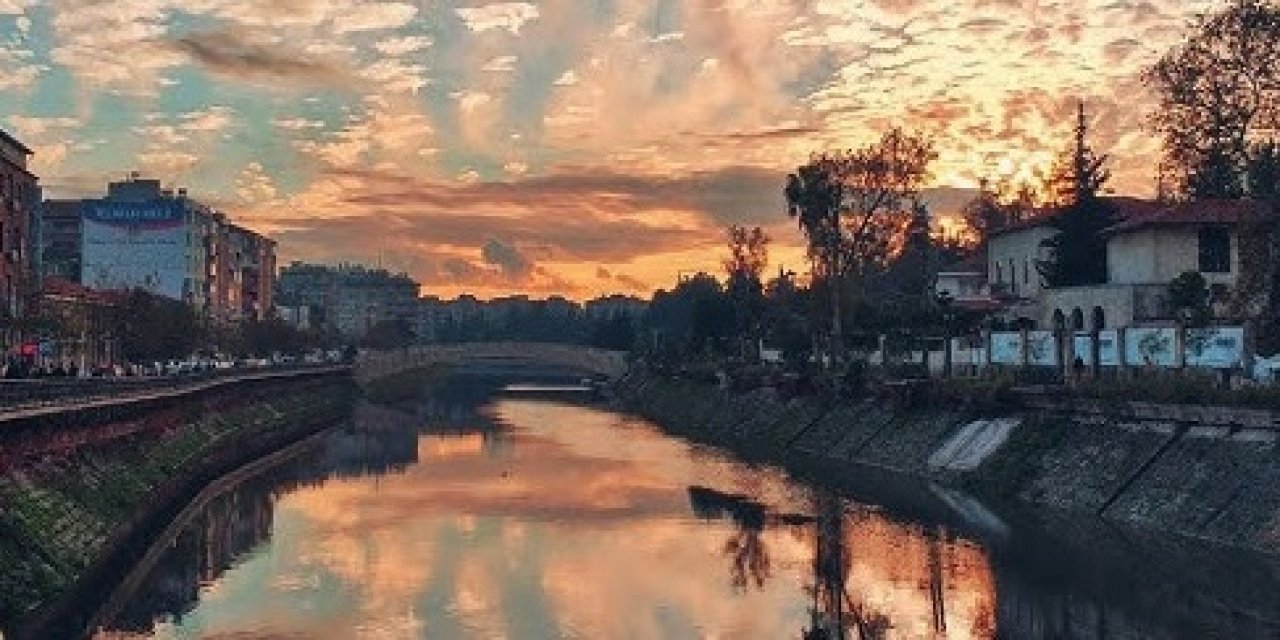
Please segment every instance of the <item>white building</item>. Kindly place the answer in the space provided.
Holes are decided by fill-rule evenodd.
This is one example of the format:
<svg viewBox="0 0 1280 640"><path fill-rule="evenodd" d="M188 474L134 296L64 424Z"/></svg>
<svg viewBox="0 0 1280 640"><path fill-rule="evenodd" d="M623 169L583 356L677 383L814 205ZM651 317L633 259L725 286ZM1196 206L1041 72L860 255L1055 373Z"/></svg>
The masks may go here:
<svg viewBox="0 0 1280 640"><path fill-rule="evenodd" d="M1201 274L1209 285L1214 303L1224 303L1232 293L1240 274L1239 231L1241 222L1257 208L1252 201L1193 201L1160 207L1151 202L1142 210L1132 211L1121 221L1107 230L1107 261L1108 283L1100 285L1046 290L1040 301L1040 321L1044 327L1062 327L1077 330L1105 329L1122 326L1167 325L1177 321L1167 299L1168 284L1184 273L1193 272Z"/></svg>

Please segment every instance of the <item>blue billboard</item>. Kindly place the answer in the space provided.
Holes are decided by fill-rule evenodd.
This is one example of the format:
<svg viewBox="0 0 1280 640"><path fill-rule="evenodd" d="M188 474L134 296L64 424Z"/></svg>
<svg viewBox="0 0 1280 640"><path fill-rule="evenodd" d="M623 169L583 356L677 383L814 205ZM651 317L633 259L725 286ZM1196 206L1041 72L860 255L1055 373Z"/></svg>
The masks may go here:
<svg viewBox="0 0 1280 640"><path fill-rule="evenodd" d="M86 286L111 290L144 289L163 296L179 300L185 299L188 273L188 243L184 204L174 200L157 200L142 202L99 200L84 202L83 225L82 281Z"/></svg>

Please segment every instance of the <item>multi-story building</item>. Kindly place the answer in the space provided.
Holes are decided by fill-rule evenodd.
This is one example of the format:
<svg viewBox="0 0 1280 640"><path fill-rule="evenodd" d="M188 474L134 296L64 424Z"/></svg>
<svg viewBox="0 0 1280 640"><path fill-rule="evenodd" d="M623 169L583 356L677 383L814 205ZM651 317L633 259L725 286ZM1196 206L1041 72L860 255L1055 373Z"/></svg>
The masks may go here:
<svg viewBox="0 0 1280 640"><path fill-rule="evenodd" d="M236 319L248 319L265 320L269 315L274 305L274 294L276 274L276 242L238 225L228 225L226 258L224 262L230 266L228 277L232 283L227 305Z"/></svg>
<svg viewBox="0 0 1280 640"><path fill-rule="evenodd" d="M125 181L109 183L106 198L78 201L78 207L69 202L50 201L45 221L50 233L41 243L48 269L79 264L78 281L95 289L144 289L162 296L186 302L206 317L223 324L249 318L265 319L270 315L274 288L275 242L229 222L224 214L189 197L185 189L172 190L163 188L158 180L142 179L136 173ZM78 233L80 255L67 257L65 250ZM73 223L78 208L78 226Z"/></svg>
<svg viewBox="0 0 1280 640"><path fill-rule="evenodd" d="M374 326L385 321L400 321L411 327L416 310L420 285L406 274L396 274L380 269L374 270L359 266L343 265L338 271L336 303L332 313L333 326L341 335L362 337Z"/></svg>
<svg viewBox="0 0 1280 640"><path fill-rule="evenodd" d="M244 227L223 221L213 235L211 263L210 290L214 311L222 323L234 323L249 320L264 320L271 314L275 276L275 242Z"/></svg>
<svg viewBox="0 0 1280 640"><path fill-rule="evenodd" d="M158 180L142 179L135 174L129 180L110 183L105 198L84 200L82 208L82 230L81 283L92 288L109 290L142 289L172 299L185 301L204 313L210 310L210 286L218 222L216 211L186 197L185 193L163 189Z"/></svg>
<svg viewBox="0 0 1280 640"><path fill-rule="evenodd" d="M296 261L281 269L276 280L276 303L279 307L294 310L293 317L301 318L305 317L308 326L314 328L329 328L331 324L330 312L334 305L337 293L337 276L336 269L325 265L309 264Z"/></svg>
<svg viewBox="0 0 1280 640"><path fill-rule="evenodd" d="M42 205L39 213L37 253L38 272L45 277L53 277L64 281L79 282L81 275L81 262L83 235L82 200L45 200Z"/></svg>
<svg viewBox="0 0 1280 640"><path fill-rule="evenodd" d="M306 307L310 326L325 328L351 338L362 338L374 325L391 320L401 321L411 328L417 324L419 284L406 274L395 274L382 269L372 269L359 265L342 264L336 267L294 262L279 273L277 303L283 307L294 308Z"/></svg>
<svg viewBox="0 0 1280 640"><path fill-rule="evenodd" d="M28 164L32 151L15 138L0 129L0 314L5 342L10 343L18 338L18 322L25 316L27 300L34 291L36 280L31 248L33 244L32 224L34 211L39 200L38 178L30 171Z"/></svg>

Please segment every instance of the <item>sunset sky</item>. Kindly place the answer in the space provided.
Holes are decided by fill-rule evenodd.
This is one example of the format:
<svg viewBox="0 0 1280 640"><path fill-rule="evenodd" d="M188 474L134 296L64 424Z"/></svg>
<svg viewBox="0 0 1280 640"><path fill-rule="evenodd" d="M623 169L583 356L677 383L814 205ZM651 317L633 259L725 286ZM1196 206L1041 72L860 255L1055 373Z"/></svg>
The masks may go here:
<svg viewBox="0 0 1280 640"><path fill-rule="evenodd" d="M282 260L365 261L412 273L435 295L565 294L577 299L611 291L643 294L673 281L680 270L718 270L726 224L769 225L777 241L774 263L803 269L799 235L782 211L783 175L817 149L858 146L895 124L933 134L940 153L931 198L939 214L954 210L980 175L1028 174L1045 165L1068 133L1075 99L1089 102L1096 146L1113 154L1114 190L1140 196L1152 192L1155 143L1143 124L1149 105L1136 74L1181 37L1190 16L1225 3L1205 0L548 0L540 2L300 0L0 0L0 124L35 150L35 169L50 197L92 195L133 169L178 185L280 241Z"/></svg>

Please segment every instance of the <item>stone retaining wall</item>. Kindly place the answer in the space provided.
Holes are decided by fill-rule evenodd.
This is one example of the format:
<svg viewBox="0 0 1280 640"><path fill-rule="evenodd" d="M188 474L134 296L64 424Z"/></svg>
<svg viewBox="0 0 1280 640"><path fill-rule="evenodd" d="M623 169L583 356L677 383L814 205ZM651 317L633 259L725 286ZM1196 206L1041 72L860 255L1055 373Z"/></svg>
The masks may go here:
<svg viewBox="0 0 1280 640"><path fill-rule="evenodd" d="M731 448L756 458L831 468L838 474L858 475L860 467L872 466L948 484L994 502L1016 500L1064 513L1081 513L1194 538L1270 553L1280 552L1280 466L1273 417L1262 412L1142 405L1119 407L1081 406L1079 411L1061 401L1021 407L1003 413L990 408L905 405L877 398L828 407L816 399L779 400L764 390L737 395L704 383L631 373L616 385L619 403L675 433ZM967 446L977 420L1012 420L1018 425L1001 433L1005 440L957 468L937 461Z"/></svg>
<svg viewBox="0 0 1280 640"><path fill-rule="evenodd" d="M217 477L348 416L357 391L349 379L331 378L294 382L287 392L234 404L213 404L213 399L172 408L158 430L139 432L107 442L59 452L44 452L0 471L0 625L11 638L22 638L51 615L77 590L91 589L118 567L113 567L158 526L163 526L189 499Z"/></svg>

